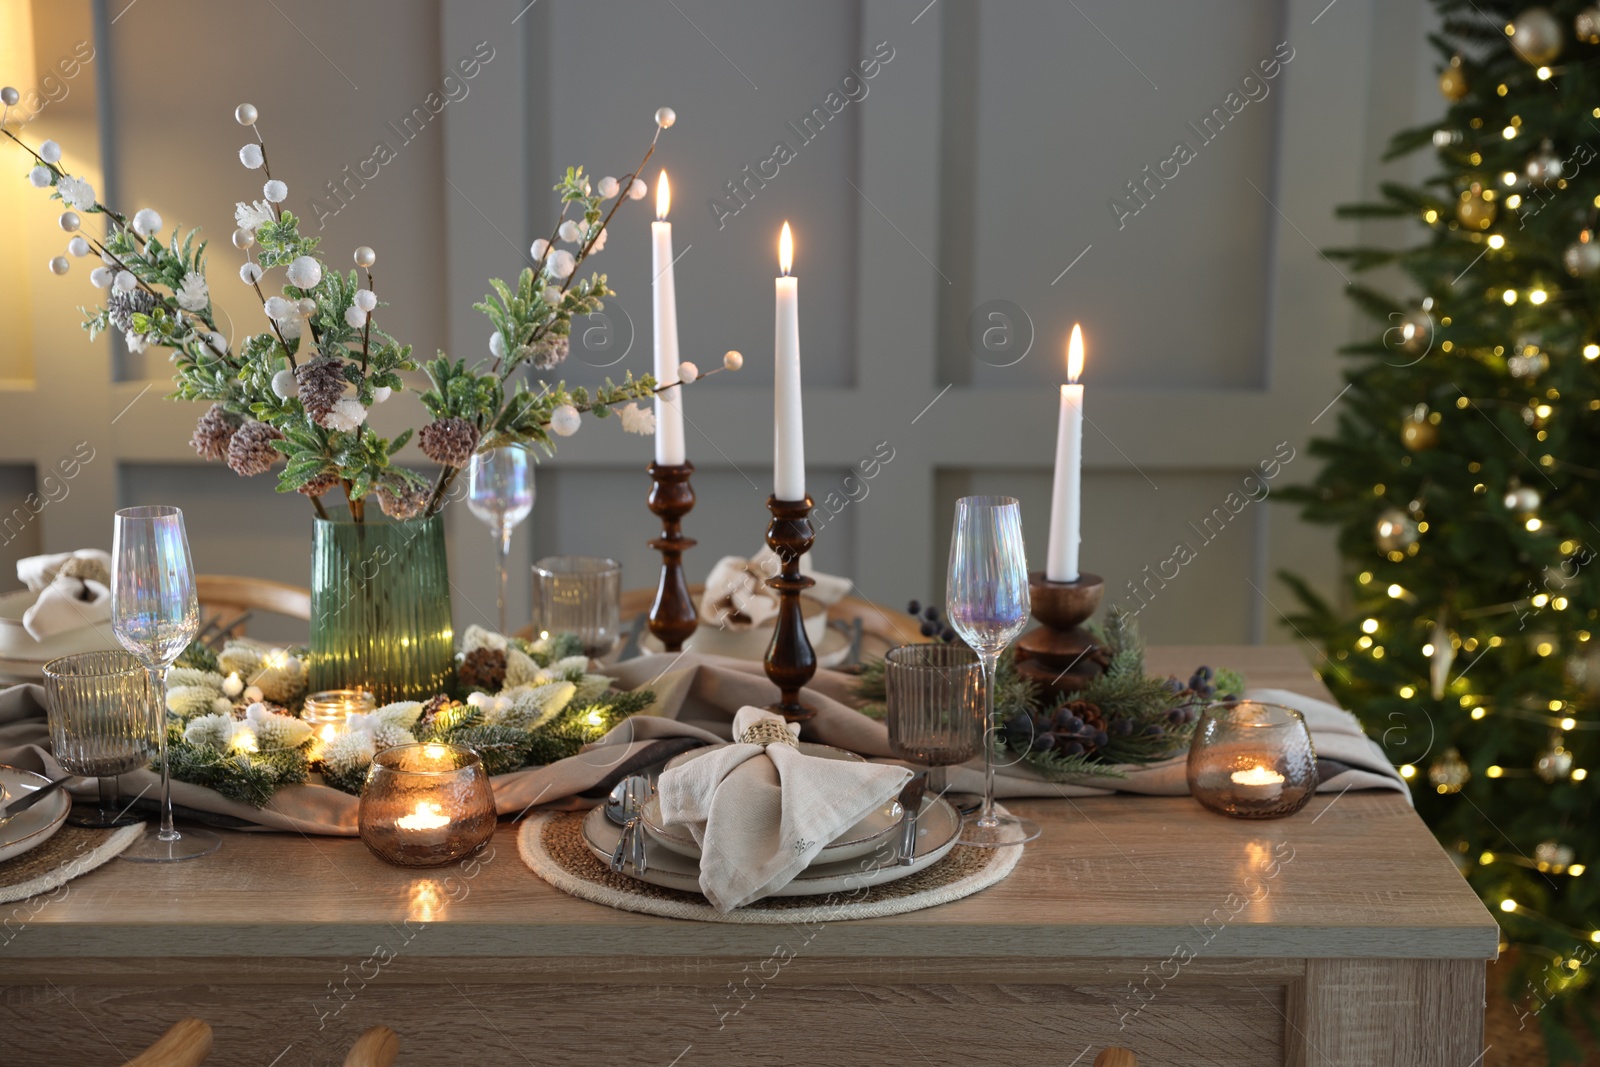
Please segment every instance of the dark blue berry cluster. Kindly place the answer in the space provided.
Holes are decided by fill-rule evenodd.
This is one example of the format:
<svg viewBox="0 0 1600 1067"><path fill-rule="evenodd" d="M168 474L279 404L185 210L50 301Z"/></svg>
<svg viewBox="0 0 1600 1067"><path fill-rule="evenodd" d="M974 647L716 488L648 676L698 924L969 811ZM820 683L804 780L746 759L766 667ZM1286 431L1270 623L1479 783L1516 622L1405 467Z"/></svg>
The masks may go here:
<svg viewBox="0 0 1600 1067"><path fill-rule="evenodd" d="M923 637L941 640L946 643L955 643L958 639L956 632L945 623L938 608L930 604L925 607L917 600L913 599L908 603L907 612L920 620L919 631Z"/></svg>

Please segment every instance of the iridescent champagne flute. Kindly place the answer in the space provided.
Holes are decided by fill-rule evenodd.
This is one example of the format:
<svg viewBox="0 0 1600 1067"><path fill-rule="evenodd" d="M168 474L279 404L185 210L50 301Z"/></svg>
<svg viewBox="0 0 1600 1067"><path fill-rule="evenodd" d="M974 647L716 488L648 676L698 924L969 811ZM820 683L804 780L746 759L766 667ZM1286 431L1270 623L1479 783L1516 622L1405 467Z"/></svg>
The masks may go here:
<svg viewBox="0 0 1600 1067"><path fill-rule="evenodd" d="M519 445L511 445L476 453L471 457L468 475L468 506L472 513L491 528L497 536L497 554L499 585L498 602L499 633L508 633L508 565L511 539L514 529L530 515L535 501L534 462L529 450Z"/></svg>

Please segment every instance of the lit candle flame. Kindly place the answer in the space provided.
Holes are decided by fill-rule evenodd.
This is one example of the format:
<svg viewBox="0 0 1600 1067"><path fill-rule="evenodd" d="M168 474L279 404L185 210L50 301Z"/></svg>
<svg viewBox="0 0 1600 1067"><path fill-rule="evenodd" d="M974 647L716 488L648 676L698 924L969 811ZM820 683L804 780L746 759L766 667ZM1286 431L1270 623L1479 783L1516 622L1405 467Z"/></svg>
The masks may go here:
<svg viewBox="0 0 1600 1067"><path fill-rule="evenodd" d="M443 814L441 804L429 801L419 801L414 812L397 820L398 827L409 830L438 829L448 825L450 821L449 817Z"/></svg>
<svg viewBox="0 0 1600 1067"><path fill-rule="evenodd" d="M1079 324L1075 323L1072 329L1068 346L1067 365L1069 382L1073 384L1077 383L1081 375L1084 364L1084 346L1081 328Z"/></svg>
<svg viewBox="0 0 1600 1067"><path fill-rule="evenodd" d="M789 223L784 221L779 240L779 262L782 273L785 277L790 274L793 260L793 241L791 229Z"/></svg>
<svg viewBox="0 0 1600 1067"><path fill-rule="evenodd" d="M660 173L657 188L657 219L664 222L669 212L671 196L667 174L664 169Z"/></svg>
<svg viewBox="0 0 1600 1067"><path fill-rule="evenodd" d="M1247 786L1281 785L1285 781L1284 776L1267 768L1263 765L1258 764L1248 769L1232 772L1231 779L1237 784Z"/></svg>

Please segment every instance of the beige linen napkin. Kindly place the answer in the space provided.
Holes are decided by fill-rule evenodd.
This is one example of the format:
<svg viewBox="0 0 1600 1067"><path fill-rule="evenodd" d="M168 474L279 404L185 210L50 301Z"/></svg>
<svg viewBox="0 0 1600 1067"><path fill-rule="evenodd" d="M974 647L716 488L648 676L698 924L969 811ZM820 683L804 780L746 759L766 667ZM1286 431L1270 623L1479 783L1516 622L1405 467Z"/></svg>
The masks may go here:
<svg viewBox="0 0 1600 1067"><path fill-rule="evenodd" d="M700 604L700 617L708 624L738 631L752 630L776 616L779 604L777 592L767 585L767 579L777 576L780 569L779 557L771 547L764 547L753 557L726 556L717 561L706 581ZM821 603L831 605L848 594L851 587L848 579L815 571L808 556L801 556L801 572L816 582L805 594Z"/></svg>
<svg viewBox="0 0 1600 1067"><path fill-rule="evenodd" d="M760 743L738 740L663 773L659 781L661 812L665 825L686 827L702 849L699 883L703 893L720 911L728 911L778 891L803 870L827 843L897 795L912 773L903 767L824 758L801 753L793 741L776 740ZM734 716L733 737L798 737L798 727L761 708L746 705Z"/></svg>
<svg viewBox="0 0 1600 1067"><path fill-rule="evenodd" d="M35 603L26 610L23 617L24 628L35 640L42 641L57 634L107 621L110 617L110 555L104 551L91 549L22 558L17 563L17 578L39 595Z"/></svg>

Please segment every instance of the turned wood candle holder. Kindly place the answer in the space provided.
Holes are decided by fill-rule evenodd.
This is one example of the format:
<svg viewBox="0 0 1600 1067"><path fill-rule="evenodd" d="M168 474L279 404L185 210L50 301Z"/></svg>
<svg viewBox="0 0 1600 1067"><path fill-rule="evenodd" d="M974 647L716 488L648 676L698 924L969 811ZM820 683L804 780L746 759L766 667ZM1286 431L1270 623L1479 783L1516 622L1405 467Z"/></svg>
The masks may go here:
<svg viewBox="0 0 1600 1067"><path fill-rule="evenodd" d="M678 652L697 628L698 617L682 567L682 552L696 544L695 540L682 536L680 521L695 505L695 494L689 480L694 468L692 462L679 465L662 465L651 463L648 469L653 481L648 500L649 509L662 520L662 533L648 544L660 552L663 560L656 595L647 618L649 631L661 641L666 652Z"/></svg>
<svg viewBox="0 0 1600 1067"><path fill-rule="evenodd" d="M767 580L767 584L779 593L780 603L773 639L764 661L766 675L781 691L780 701L767 709L782 714L788 722L804 722L816 715L816 709L802 704L799 691L814 677L818 661L805 629L800 594L814 584L814 580L800 573L800 558L813 546L814 534L809 518L813 500L808 496L801 501L781 501L769 496L768 505L773 517L766 534L766 542L779 557L781 569L778 575Z"/></svg>
<svg viewBox="0 0 1600 1067"><path fill-rule="evenodd" d="M1103 673L1106 665L1105 654L1093 637L1082 625L1092 617L1100 605L1104 588L1100 576L1084 573L1074 582L1049 581L1042 572L1030 572L1029 579L1032 616L1043 625L1021 636L1016 645L1016 663L1019 673L1037 683L1056 696L1065 696L1084 688Z"/></svg>

